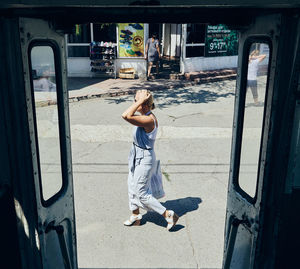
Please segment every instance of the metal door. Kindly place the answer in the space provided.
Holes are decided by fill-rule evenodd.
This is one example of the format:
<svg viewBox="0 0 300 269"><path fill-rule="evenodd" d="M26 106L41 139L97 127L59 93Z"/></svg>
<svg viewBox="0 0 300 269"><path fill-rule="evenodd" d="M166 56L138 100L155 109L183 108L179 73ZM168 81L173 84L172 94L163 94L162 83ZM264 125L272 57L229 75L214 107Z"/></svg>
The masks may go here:
<svg viewBox="0 0 300 269"><path fill-rule="evenodd" d="M73 188L69 118L68 105L67 78L64 34L55 31L52 24L47 21L37 19L19 18L20 39L22 55L29 129L30 135L35 188L37 217L37 231L36 238L42 261L43 268L77 268L75 222Z"/></svg>
<svg viewBox="0 0 300 269"><path fill-rule="evenodd" d="M266 208L267 183L270 178L267 172L270 158L270 143L272 135L272 106L275 90L274 81L276 69L276 60L279 48L279 39L282 20L281 15L270 15L272 16L257 17L251 26L246 30L240 31L239 46L238 71L234 115L230 173L227 203L223 268L257 268L257 255L260 245L261 230Z"/></svg>

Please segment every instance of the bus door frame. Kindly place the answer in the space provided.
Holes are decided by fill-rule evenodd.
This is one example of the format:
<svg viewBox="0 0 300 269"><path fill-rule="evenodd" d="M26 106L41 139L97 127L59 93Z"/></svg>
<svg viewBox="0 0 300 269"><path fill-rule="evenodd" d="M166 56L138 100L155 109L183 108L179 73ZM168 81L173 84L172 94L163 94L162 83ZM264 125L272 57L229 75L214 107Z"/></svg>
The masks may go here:
<svg viewBox="0 0 300 269"><path fill-rule="evenodd" d="M271 129L271 112L273 97L273 82L275 75L274 63L276 63L276 58L278 47L278 43L277 39L279 35L280 15L270 15L263 17L256 17L254 23L246 30L240 32L239 41L239 52L234 115L230 171L228 189L227 205L225 229L224 251L223 268L239 268L237 264L241 264L241 261L236 261L235 257L245 255L244 259L246 260L244 264L245 268L253 268L255 261L257 247L263 218L262 216L264 211L266 194L266 182L268 178L266 176L267 163L270 143L269 136ZM264 115L260 145L260 150L258 168L258 173L253 176L257 178L255 196L251 198L239 185L239 173L244 121L245 103L247 88L247 78L249 51L251 44L259 42L268 44L270 51L264 108ZM234 254L242 250L237 246L241 244L245 246L245 253Z"/></svg>
<svg viewBox="0 0 300 269"><path fill-rule="evenodd" d="M34 182L36 199L37 221L37 232L36 236L40 249L42 263L44 268L56 268L61 267L63 263L65 268L77 268L77 257L74 202L72 167L70 126L67 84L67 67L65 51L65 39L64 34L57 32L50 22L41 19L19 18L20 39L22 55L27 109L30 140L31 144L32 164L34 175ZM40 45L49 46L53 49L54 55L57 88L57 100L60 148L62 186L60 190L49 199L45 201L43 197L41 174L39 155L39 148L37 131L36 112L34 102L34 93L31 68L31 49L35 46L42 46Z"/></svg>
<svg viewBox="0 0 300 269"><path fill-rule="evenodd" d="M238 69L232 143L230 172L228 188L227 208L226 217L224 251L223 268L239 268L237 264L232 260L234 251L239 251L238 246L235 247L235 243L243 239L239 237L238 229L242 227L249 235L251 239L243 245L251 249L247 257L247 268L275 268L276 261L282 254L278 251L280 244L278 240L280 236L278 228L281 222L282 206L284 199L282 195L284 191L288 164L288 156L290 149L290 144L297 86L293 81L295 77L293 72L298 35L292 35L299 27L298 17L283 13L257 17L252 25L240 35ZM245 98L247 87L247 79L249 40L254 42L265 41L270 44L270 52L264 113L263 127L262 131L255 198L251 198L240 188L238 183L244 112L245 108Z"/></svg>

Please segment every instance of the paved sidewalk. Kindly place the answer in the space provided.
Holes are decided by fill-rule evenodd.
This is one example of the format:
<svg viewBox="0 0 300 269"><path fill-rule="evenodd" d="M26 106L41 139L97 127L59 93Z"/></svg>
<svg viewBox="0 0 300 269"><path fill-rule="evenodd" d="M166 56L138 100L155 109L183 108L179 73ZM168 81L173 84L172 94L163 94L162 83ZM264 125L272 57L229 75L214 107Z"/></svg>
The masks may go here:
<svg viewBox="0 0 300 269"><path fill-rule="evenodd" d="M236 74L235 70L228 69L230 70L222 70L201 72L187 73L180 79L155 79L148 81L141 79L116 79L108 78L110 79L92 78L68 78L69 101L71 102L100 97L110 97L122 95L127 95L133 93L137 90L142 89L148 89L152 91L161 91L169 89L180 88L206 83L232 79L236 79ZM48 92L35 92L35 96L36 106L44 106L56 104L56 99L55 92L50 93Z"/></svg>
<svg viewBox="0 0 300 269"><path fill-rule="evenodd" d="M107 80L92 84L88 86L82 88L78 90L69 91L69 101L78 101L83 99L87 99L99 97L111 97L119 95L125 95L133 93L137 90L144 89L148 89L152 91L163 90L188 86L195 84L195 83L190 81L176 80L158 79L150 81L141 80L137 79L133 80L115 79L107 79Z"/></svg>
<svg viewBox="0 0 300 269"><path fill-rule="evenodd" d="M108 79L104 80L96 79L90 79L90 84L82 87L77 90L71 90L76 88L76 81L80 83L85 83L84 79L76 78L69 78L69 99L74 101L78 101L82 99L86 99L98 97L106 97L111 96L124 95L135 92L136 90L143 89L148 89L152 91L169 89L176 88L181 88L186 86L190 86L210 82L214 82L223 80L234 79L236 78L236 70L228 69L222 70L196 72L184 74L181 79L155 79L148 81L143 80L145 79ZM86 81L89 79L85 79Z"/></svg>

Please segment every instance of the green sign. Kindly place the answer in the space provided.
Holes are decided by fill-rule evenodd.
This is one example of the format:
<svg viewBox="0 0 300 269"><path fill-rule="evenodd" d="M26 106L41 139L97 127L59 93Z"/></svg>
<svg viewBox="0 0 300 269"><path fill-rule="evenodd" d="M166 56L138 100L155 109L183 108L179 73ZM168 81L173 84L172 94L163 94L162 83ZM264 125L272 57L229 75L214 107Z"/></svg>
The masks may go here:
<svg viewBox="0 0 300 269"><path fill-rule="evenodd" d="M231 30L225 25L221 24L217 25L207 25L206 31L205 50L205 57L226 56L238 55L238 35L237 31Z"/></svg>

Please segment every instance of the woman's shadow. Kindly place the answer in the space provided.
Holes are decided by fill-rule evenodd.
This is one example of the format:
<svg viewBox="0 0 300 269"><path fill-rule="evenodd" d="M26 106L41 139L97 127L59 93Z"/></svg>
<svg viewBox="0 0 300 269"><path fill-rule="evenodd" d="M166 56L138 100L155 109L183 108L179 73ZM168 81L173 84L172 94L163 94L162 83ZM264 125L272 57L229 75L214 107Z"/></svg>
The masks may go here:
<svg viewBox="0 0 300 269"><path fill-rule="evenodd" d="M182 198L174 200L170 200L161 203L163 206L167 208L167 210L172 210L180 217L181 217L187 213L198 209L199 208L199 204L202 202L201 198L195 197L185 197L187 198ZM141 225L143 225L149 222L155 223L155 224L163 227L167 227L167 223L164 218L164 217L154 212L148 211L143 217L141 221ZM174 232L180 230L186 226L176 224L170 231Z"/></svg>

